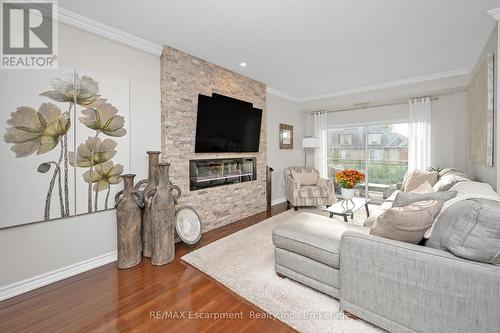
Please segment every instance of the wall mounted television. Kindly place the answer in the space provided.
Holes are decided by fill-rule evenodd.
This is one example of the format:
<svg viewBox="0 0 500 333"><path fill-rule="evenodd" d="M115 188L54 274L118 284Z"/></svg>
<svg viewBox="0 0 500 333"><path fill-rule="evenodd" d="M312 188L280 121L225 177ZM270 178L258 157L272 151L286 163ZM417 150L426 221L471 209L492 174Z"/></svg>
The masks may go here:
<svg viewBox="0 0 500 333"><path fill-rule="evenodd" d="M236 152L258 152L259 150L262 110L254 107L251 103L214 93L210 96L199 94L198 101L196 133L195 148L195 153Z"/></svg>

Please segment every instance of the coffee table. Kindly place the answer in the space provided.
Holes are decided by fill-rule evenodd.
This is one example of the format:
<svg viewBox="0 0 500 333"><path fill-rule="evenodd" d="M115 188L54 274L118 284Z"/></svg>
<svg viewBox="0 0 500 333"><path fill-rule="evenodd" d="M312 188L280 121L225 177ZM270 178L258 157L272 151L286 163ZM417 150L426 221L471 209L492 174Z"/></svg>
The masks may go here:
<svg viewBox="0 0 500 333"><path fill-rule="evenodd" d="M330 206L324 209L323 210L329 213L329 217L333 218L334 215L343 216L344 222L348 222L349 215L352 219L355 212L356 212L364 206L366 211L367 217L370 216L368 204L371 200L364 198L355 197L351 200L341 200Z"/></svg>

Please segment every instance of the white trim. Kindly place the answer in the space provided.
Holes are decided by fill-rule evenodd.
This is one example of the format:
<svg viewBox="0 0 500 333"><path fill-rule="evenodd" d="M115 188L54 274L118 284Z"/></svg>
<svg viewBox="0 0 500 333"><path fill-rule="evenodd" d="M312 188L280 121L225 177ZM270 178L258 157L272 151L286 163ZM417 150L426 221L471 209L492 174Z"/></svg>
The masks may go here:
<svg viewBox="0 0 500 333"><path fill-rule="evenodd" d="M500 7L492 9L491 9L486 12L494 18L494 19L499 20L500 20Z"/></svg>
<svg viewBox="0 0 500 333"><path fill-rule="evenodd" d="M58 22L80 30L85 31L100 37L103 37L110 40L153 55L157 57L160 57L163 51L163 46L151 42L139 37L117 29L77 14L65 9L58 7L57 10L58 16L54 19Z"/></svg>
<svg viewBox="0 0 500 333"><path fill-rule="evenodd" d="M469 75L471 73L466 69L461 67L461 69L419 76L398 80L390 81L382 83L375 84L367 86L349 89L335 92L312 96L297 99L300 102L306 102L335 97L360 93L364 92L396 87L401 86L420 83L459 76Z"/></svg>
<svg viewBox="0 0 500 333"><path fill-rule="evenodd" d="M154 43L137 36L109 26L102 23L80 15L68 10L62 8L58 5L57 10L57 16L53 19L58 22L78 29L107 39L142 51L153 55L159 57L162 55L163 50L163 46ZM34 0L31 2L45 2L38 0ZM40 12L44 13L44 9L39 8Z"/></svg>
<svg viewBox="0 0 500 333"><path fill-rule="evenodd" d="M87 18L63 8L59 8L59 22L70 26L116 42L151 54L155 56L160 57L163 51L163 47L162 46L146 40L137 36L130 34L91 19Z"/></svg>
<svg viewBox="0 0 500 333"><path fill-rule="evenodd" d="M452 78L462 76L469 76L471 72L464 68L460 68L460 69L419 76L398 80L391 81L360 87L336 91L328 93L303 97L295 97L283 92L268 86L266 87L267 92L273 95L284 98L290 101L298 103L305 102L309 102L323 99L343 96L389 88L393 88L401 86L422 83L435 80Z"/></svg>
<svg viewBox="0 0 500 333"><path fill-rule="evenodd" d="M272 200L271 204L272 206L282 203L286 201L286 198L285 197L282 197Z"/></svg>
<svg viewBox="0 0 500 333"><path fill-rule="evenodd" d="M300 99L290 95L278 90L273 88L269 86L266 86L266 92L275 96L277 96L285 99L292 102L300 102Z"/></svg>
<svg viewBox="0 0 500 333"><path fill-rule="evenodd" d="M117 252L115 251L96 257L74 264L58 269L30 278L1 287L0 288L0 301L25 293L30 291L50 284L70 277L93 269L113 262L117 260Z"/></svg>

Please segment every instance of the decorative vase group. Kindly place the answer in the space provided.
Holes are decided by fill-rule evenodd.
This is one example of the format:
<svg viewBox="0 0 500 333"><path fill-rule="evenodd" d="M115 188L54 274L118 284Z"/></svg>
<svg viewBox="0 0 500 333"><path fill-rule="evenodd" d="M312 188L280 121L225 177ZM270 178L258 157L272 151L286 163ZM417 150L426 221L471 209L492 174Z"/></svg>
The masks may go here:
<svg viewBox="0 0 500 333"><path fill-rule="evenodd" d="M133 182L135 175L124 175L124 190L119 192L115 197L117 212L118 234L118 268L130 268L140 263L141 256L150 257L152 265L163 265L172 261L175 257L175 206L181 194L180 188L169 181L169 169L170 163L159 162L160 151L148 151L149 161L148 176L147 180L141 180L134 186ZM140 187L145 187L141 192Z"/></svg>

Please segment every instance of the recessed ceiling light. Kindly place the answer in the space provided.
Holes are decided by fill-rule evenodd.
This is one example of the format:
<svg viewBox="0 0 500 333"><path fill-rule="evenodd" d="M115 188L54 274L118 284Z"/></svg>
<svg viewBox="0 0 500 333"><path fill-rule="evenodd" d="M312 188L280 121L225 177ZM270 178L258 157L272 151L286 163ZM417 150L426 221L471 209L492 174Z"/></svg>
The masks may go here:
<svg viewBox="0 0 500 333"><path fill-rule="evenodd" d="M242 67L246 67L247 64L245 62L241 62L240 65Z"/></svg>

